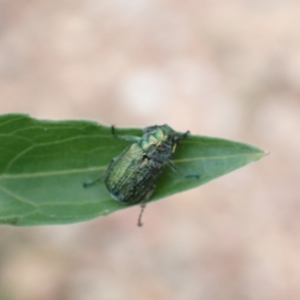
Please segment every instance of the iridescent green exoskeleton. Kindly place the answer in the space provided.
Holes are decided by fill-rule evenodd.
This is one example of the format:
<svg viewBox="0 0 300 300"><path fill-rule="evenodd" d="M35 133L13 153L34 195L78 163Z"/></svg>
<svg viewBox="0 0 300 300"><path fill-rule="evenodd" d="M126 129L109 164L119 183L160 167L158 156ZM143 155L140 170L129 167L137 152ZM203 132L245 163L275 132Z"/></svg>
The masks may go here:
<svg viewBox="0 0 300 300"><path fill-rule="evenodd" d="M118 138L127 140L133 143L123 151L118 157L114 158L109 166L103 175L106 187L112 197L116 200L125 204L130 204L141 203L142 209L138 221L138 225L141 226L141 216L147 202L151 196L155 189L158 176L162 173L165 165L169 165L173 171L182 176L184 176L175 166L170 159L175 152L179 140L186 137L190 133L188 132L181 134L176 133L172 128L165 124L160 126L152 126L144 128L144 133L141 137L131 136L120 136L116 135L114 127L112 127L112 134ZM188 175L187 177L200 177L197 175ZM94 183L84 184L85 187Z"/></svg>

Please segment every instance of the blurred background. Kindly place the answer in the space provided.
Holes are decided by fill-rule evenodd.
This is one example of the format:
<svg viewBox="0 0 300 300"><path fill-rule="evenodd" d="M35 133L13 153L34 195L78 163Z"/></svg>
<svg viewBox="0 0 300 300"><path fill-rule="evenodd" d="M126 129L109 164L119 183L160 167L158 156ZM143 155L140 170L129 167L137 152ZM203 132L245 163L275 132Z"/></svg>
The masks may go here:
<svg viewBox="0 0 300 300"><path fill-rule="evenodd" d="M41 119L91 119L107 125L146 127L150 125L166 123L180 131L190 130L195 134L221 137L253 144L272 153L261 160L198 188L148 205L143 218L144 227L135 227L140 207L125 209L112 215L73 225L20 228L0 226L0 300L84 300L88 299L119 300L144 299L171 300L258 300L299 299L300 289L300 156L300 141L298 137L300 124L300 2L295 0L188 0L184 1L174 0L0 0L0 113L21 112Z"/></svg>

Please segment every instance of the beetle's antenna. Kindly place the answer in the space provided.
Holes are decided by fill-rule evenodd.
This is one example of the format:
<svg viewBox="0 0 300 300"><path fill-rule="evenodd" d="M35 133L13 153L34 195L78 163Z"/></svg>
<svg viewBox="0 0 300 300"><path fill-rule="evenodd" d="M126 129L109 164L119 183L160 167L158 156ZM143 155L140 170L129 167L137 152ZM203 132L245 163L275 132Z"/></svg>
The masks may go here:
<svg viewBox="0 0 300 300"><path fill-rule="evenodd" d="M141 221L144 210L146 206L146 202L142 203L141 204L141 209L138 220L137 226L142 227L143 225L143 223Z"/></svg>

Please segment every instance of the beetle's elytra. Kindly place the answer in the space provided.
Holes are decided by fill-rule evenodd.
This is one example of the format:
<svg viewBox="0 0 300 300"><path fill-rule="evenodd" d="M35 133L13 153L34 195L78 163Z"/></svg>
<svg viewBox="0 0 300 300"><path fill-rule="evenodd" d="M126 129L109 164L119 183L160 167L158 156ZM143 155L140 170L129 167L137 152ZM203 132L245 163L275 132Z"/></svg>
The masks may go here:
<svg viewBox="0 0 300 300"><path fill-rule="evenodd" d="M147 127L143 130L144 134L140 137L130 136L120 136L116 135L114 127L112 127L112 134L118 138L133 142L118 157L114 158L109 166L103 175L106 187L112 197L116 200L125 204L141 203L142 209L137 225L142 226L141 218L144 207L155 189L155 185L158 177L163 170L166 164L170 166L172 170L180 174L181 173L175 166L170 159L175 152L179 140L186 137L190 133L188 132L181 134L176 133L172 128L165 124L158 127L158 125ZM84 184L85 188L95 182ZM190 175L189 177L200 177L197 175Z"/></svg>

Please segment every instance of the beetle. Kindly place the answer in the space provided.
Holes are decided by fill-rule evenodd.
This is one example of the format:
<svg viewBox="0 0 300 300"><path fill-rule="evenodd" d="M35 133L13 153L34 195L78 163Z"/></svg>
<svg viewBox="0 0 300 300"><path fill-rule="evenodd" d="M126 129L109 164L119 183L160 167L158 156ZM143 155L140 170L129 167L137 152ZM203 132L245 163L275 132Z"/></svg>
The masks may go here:
<svg viewBox="0 0 300 300"><path fill-rule="evenodd" d="M146 205L155 189L157 179L164 169L164 166L167 165L176 173L187 178L193 177L198 178L200 177L196 174L184 176L177 168L171 160L172 157L176 150L178 142L189 135L189 131L180 134L175 132L168 124L151 126L144 128L142 137L134 136L120 136L116 134L114 125L111 127L112 133L116 138L132 142L118 157L114 158L102 176L96 180L90 183L85 183L83 187L88 187L103 177L105 185L112 198L127 205L141 203L141 211L138 220L138 226L142 226L141 218Z"/></svg>

